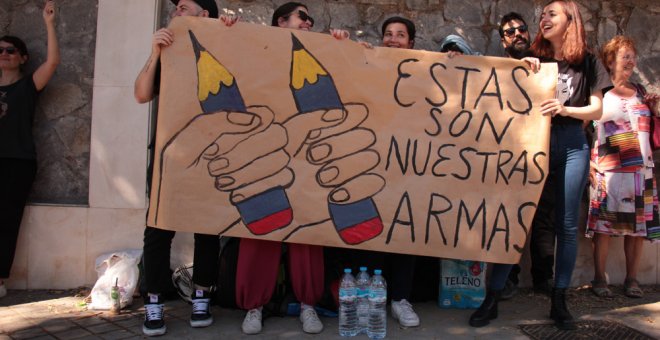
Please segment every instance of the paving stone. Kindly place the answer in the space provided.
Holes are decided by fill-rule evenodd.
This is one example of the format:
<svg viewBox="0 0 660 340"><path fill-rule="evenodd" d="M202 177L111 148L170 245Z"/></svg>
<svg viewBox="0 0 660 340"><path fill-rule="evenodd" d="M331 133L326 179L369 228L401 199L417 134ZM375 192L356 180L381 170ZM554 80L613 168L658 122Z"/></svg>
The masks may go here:
<svg viewBox="0 0 660 340"><path fill-rule="evenodd" d="M74 339L78 340L96 340L101 339L101 338L95 335L87 335L82 337L76 338Z"/></svg>
<svg viewBox="0 0 660 340"><path fill-rule="evenodd" d="M134 334L140 335L144 334L142 332L142 321L139 323L130 327L127 327L126 329Z"/></svg>
<svg viewBox="0 0 660 340"><path fill-rule="evenodd" d="M165 315L167 315L182 319L189 319L191 313L191 309L189 308L177 308L179 309L175 309L168 311L165 312Z"/></svg>
<svg viewBox="0 0 660 340"><path fill-rule="evenodd" d="M30 339L33 340L43 340L58 339L50 335L44 335L42 336L38 336ZM2 339L1 336L0 339Z"/></svg>
<svg viewBox="0 0 660 340"><path fill-rule="evenodd" d="M135 316L129 313L124 313L116 315L114 315L107 313L102 314L104 315L100 315L101 318L112 322L118 322L124 320L129 319L134 317Z"/></svg>
<svg viewBox="0 0 660 340"><path fill-rule="evenodd" d="M520 293L510 301L500 304L500 316L488 326L476 329L466 324L472 310L457 310L439 309L435 300L424 303L415 303L414 307L422 319L422 326L411 329L401 329L393 319L389 317L388 328L388 339L444 339L448 338L460 340L489 339L526 339L519 327L522 324L552 323L548 318L549 299L544 295L535 294L522 288ZM177 303L178 310L186 311L185 317L179 318L166 315L167 335L162 339L192 339L196 340L217 339L307 339L323 340L338 339L337 328L337 318L320 317L326 329L321 334L312 336L303 334L297 317L270 317L265 319L264 330L260 336L252 337L245 336L241 333L240 326L246 311L212 307L215 321L210 327L198 329L190 327L188 319L190 307L184 303ZM144 339L141 329L142 325L142 312L137 308L126 311L118 321L106 319L104 314L92 314L82 317L77 314L67 312L54 315L52 320L36 325L28 323L15 330L22 338L93 339ZM627 299L622 297L619 303L610 303L607 308L592 309L587 314L586 309L578 308L577 303L588 304L596 301L588 289L572 290L570 303L575 316L582 321L589 317L595 320L604 318L613 320L634 328L656 339L660 339L660 312L660 285L644 287L645 297L641 299ZM60 322L68 322L79 326L65 331L49 333L42 328L51 325L56 325ZM11 340L12 332L0 336L0 340ZM19 314L10 321L15 322L26 322ZM98 327L98 331L103 333L93 334L87 327ZM104 325L116 326L116 329L109 329ZM6 324L6 320L0 319L0 325ZM0 307L0 311L6 311L6 307ZM629 307L621 308L623 303Z"/></svg>
<svg viewBox="0 0 660 340"><path fill-rule="evenodd" d="M10 316L15 315L15 312L9 308L5 309L0 310L0 320L4 320L4 318Z"/></svg>
<svg viewBox="0 0 660 340"><path fill-rule="evenodd" d="M35 322L42 322L45 320L51 319L60 313L53 312L48 310L41 309L37 309L33 311L31 311L28 315L24 315L31 319Z"/></svg>
<svg viewBox="0 0 660 340"><path fill-rule="evenodd" d="M107 322L106 323L94 325L92 326L86 327L87 329L88 330L94 334L99 334L106 333L111 331L120 330L121 328L111 323Z"/></svg>
<svg viewBox="0 0 660 340"><path fill-rule="evenodd" d="M118 330L114 331L98 335L102 338L110 340L119 339L124 339L130 337L135 337L135 334L126 330Z"/></svg>
<svg viewBox="0 0 660 340"><path fill-rule="evenodd" d="M42 329L40 328L31 328L22 330L10 333L10 336L15 339L28 339L48 334Z"/></svg>
<svg viewBox="0 0 660 340"><path fill-rule="evenodd" d="M75 328L62 332L53 334L57 337L63 339L76 339L91 335L93 335L92 333L82 328Z"/></svg>
<svg viewBox="0 0 660 340"><path fill-rule="evenodd" d="M36 310L32 304L21 304L23 305L14 306L10 307L10 310L17 314L21 315L22 316L28 315L34 310Z"/></svg>
<svg viewBox="0 0 660 340"><path fill-rule="evenodd" d="M64 331L78 326L76 324L66 319L51 319L53 320L48 320L39 324L43 328L50 333L55 333Z"/></svg>
<svg viewBox="0 0 660 340"><path fill-rule="evenodd" d="M135 326L140 325L143 323L143 318L136 318L135 317L128 319L119 321L114 324L116 324L122 327L127 328L131 328Z"/></svg>
<svg viewBox="0 0 660 340"><path fill-rule="evenodd" d="M91 316L93 317L88 317L71 320L74 322L79 325L86 327L106 322L106 321L96 316Z"/></svg>
<svg viewBox="0 0 660 340"><path fill-rule="evenodd" d="M36 326L33 322L18 315L13 316L2 320L2 323L0 323L0 332L9 333L20 330L30 328Z"/></svg>

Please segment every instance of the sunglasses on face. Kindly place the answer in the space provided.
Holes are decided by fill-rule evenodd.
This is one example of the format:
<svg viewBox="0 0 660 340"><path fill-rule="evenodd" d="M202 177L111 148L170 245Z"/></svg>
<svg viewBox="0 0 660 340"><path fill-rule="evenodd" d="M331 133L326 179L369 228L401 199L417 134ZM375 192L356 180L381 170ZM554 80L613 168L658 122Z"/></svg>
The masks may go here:
<svg viewBox="0 0 660 340"><path fill-rule="evenodd" d="M512 27L511 27L503 31L505 35L509 37L515 35L516 30L517 30L521 33L525 33L529 30L528 29L527 25L520 25L522 26Z"/></svg>
<svg viewBox="0 0 660 340"><path fill-rule="evenodd" d="M297 13L298 17L303 21L309 21L311 26L313 27L314 23L314 19L307 13L301 10L297 10L299 11L290 14L287 18L288 21L288 17L289 17L295 13Z"/></svg>
<svg viewBox="0 0 660 340"><path fill-rule="evenodd" d="M2 54L5 52L7 52L7 54L12 55L17 53L17 48L13 47L0 47L0 54Z"/></svg>

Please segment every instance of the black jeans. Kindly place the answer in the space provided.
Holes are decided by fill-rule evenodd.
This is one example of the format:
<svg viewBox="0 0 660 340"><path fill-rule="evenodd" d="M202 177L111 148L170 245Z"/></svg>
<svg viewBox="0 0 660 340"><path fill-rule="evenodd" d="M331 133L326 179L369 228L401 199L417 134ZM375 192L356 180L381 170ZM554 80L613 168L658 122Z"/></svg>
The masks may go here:
<svg viewBox="0 0 660 340"><path fill-rule="evenodd" d="M555 260L555 242L556 238L555 217L555 184L554 176L550 175L546 181L532 225L532 233L530 243L531 267L531 273L534 286L544 284L549 280L553 280L553 268Z"/></svg>
<svg viewBox="0 0 660 340"><path fill-rule="evenodd" d="M145 279L147 292L154 294L159 294L166 290L171 281L170 262L171 244L176 232L147 226L144 232L144 246L143 250ZM195 233L194 238L193 282L199 286L210 287L214 285L217 277L218 260L220 244L218 235L199 234Z"/></svg>
<svg viewBox="0 0 660 340"><path fill-rule="evenodd" d="M0 158L0 278L9 278L10 271L13 263L19 231L26 202L36 175L37 165L35 160L29 160L5 158Z"/></svg>

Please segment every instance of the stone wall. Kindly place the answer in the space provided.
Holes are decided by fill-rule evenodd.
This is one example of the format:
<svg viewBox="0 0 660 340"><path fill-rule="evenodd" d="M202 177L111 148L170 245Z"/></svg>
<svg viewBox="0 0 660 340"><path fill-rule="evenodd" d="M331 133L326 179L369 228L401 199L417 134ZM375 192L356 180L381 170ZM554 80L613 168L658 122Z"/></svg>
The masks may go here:
<svg viewBox="0 0 660 340"><path fill-rule="evenodd" d="M38 155L38 173L30 200L39 203L74 204L88 204L89 161L92 93L96 34L97 0L65 0L56 2L60 13L56 20L56 26L61 54L61 62L53 78L41 95L35 118L34 133ZM46 57L46 31L42 16L43 0L13 0L0 2L0 36L6 34L18 36L26 42L30 55L30 60L26 68L27 73L33 71Z"/></svg>
<svg viewBox="0 0 660 340"><path fill-rule="evenodd" d="M35 120L35 136L38 151L39 170L31 198L32 202L64 204L86 204L88 200L89 156L95 36L98 0L58 0L59 13L57 27L62 56L62 62L50 84L42 94ZM418 29L416 48L437 51L439 42L450 33L462 34L475 49L489 55L501 55L497 26L500 16L511 10L517 11L527 18L534 35L537 31L538 15L545 0L472 0L364 0L350 1L302 0L309 6L311 14L316 20L315 31L327 32L330 27L348 29L354 39L365 40L375 45L379 43L381 23L390 16L401 15L414 19ZM651 24L660 18L660 2L654 0L604 1L584 0L579 2L591 45L596 47L616 34L627 34L637 39L639 54L638 78L652 90L659 90L660 69L654 66L660 62L660 27ZM42 0L0 1L0 35L10 34L22 37L28 45L32 58L27 70L32 70L45 58L46 44L44 24L41 15ZM286 1L254 0L250 1L218 0L221 12L241 15L244 21L268 25L274 8ZM162 17L164 23L173 6L169 0L162 0Z"/></svg>
<svg viewBox="0 0 660 340"><path fill-rule="evenodd" d="M416 48L437 51L443 38L449 34L459 34L466 38L473 48L487 55L499 56L503 53L497 28L502 15L513 10L524 15L534 36L538 30L539 15L546 0L411 0L365 0L349 1L299 0L308 6L315 23L314 31L326 32L331 28L342 28L350 31L353 39L364 40L378 46L380 39L381 23L390 16L399 15L413 19L417 28ZM651 89L660 90L657 84L660 77L660 69L654 66L660 62L660 28L651 24L660 18L660 2L655 0L602 1L594 0L579 0L579 4L591 47L597 47L617 34L626 34L636 39L639 53L639 75L643 83L652 84ZM217 0L221 13L238 14L244 21L269 25L274 8L288 1L255 0L251 1L227 0ZM174 6L168 1L164 1L162 16L164 22Z"/></svg>

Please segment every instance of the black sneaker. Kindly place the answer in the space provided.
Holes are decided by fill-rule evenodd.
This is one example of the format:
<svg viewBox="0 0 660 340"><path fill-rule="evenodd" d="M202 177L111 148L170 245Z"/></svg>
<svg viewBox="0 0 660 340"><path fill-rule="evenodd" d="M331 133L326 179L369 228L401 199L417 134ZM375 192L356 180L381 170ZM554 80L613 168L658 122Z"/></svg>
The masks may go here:
<svg viewBox="0 0 660 340"><path fill-rule="evenodd" d="M210 311L210 292L202 290L196 290L193 295L192 300L192 313L190 319L190 323L191 327L197 328L210 326L213 322L213 317Z"/></svg>
<svg viewBox="0 0 660 340"><path fill-rule="evenodd" d="M145 311L145 320L143 324L143 333L147 336L157 336L162 335L166 333L166 328L164 320L164 305L160 303L159 296L155 295L148 295L145 301L144 307Z"/></svg>

